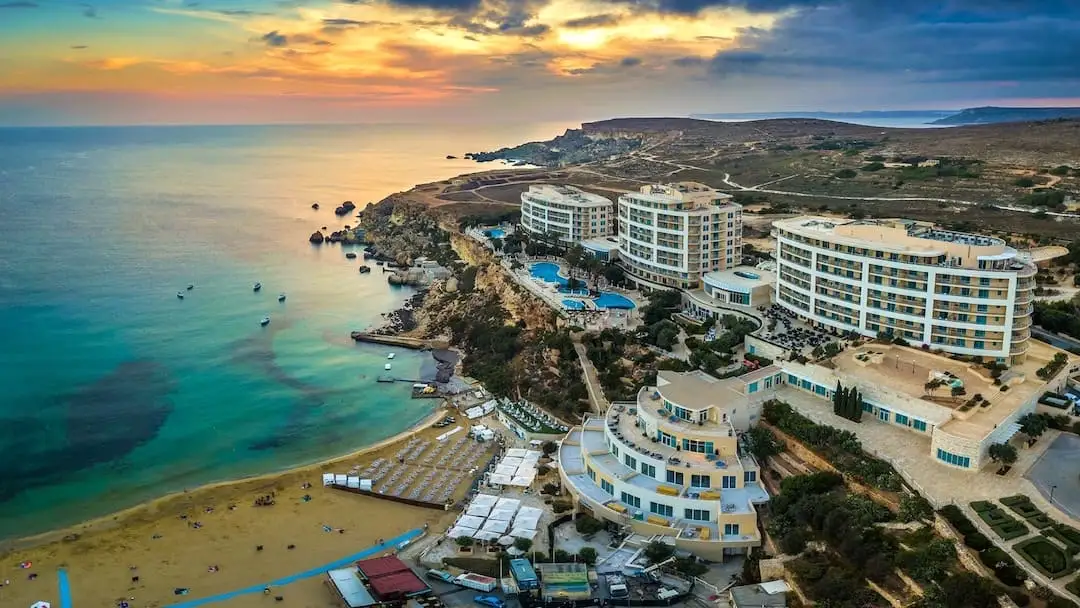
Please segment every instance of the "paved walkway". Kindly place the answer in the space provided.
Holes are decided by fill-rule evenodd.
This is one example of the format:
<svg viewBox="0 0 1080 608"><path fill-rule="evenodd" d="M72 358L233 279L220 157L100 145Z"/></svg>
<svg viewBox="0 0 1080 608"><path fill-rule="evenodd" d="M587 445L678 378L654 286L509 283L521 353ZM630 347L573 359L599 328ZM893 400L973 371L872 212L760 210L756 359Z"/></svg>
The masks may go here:
<svg viewBox="0 0 1080 608"><path fill-rule="evenodd" d="M1080 482L1077 478L1077 474L1080 470L1080 437L1072 434L1063 433L1052 441L1044 440L1049 447L1025 475L1048 501L1052 497L1053 504L1069 514L1072 518L1080 520Z"/></svg>
<svg viewBox="0 0 1080 608"><path fill-rule="evenodd" d="M1002 497L1018 494L1029 496L1033 504L1056 521L1080 528L1080 522L1049 503L1024 475L1058 437L1059 431L1048 431L1032 448L1020 447L1018 461L1006 476L998 476L994 465L975 473L953 469L935 462L930 452L930 438L883 423L870 416L864 415L861 423L855 423L832 414L831 401L814 397L799 390L785 387L778 391L777 398L790 404L797 411L815 422L854 432L859 438L865 451L891 463L901 476L937 508L954 503L980 528L985 535L1011 554L1016 562L1035 580L1056 590L1067 597L1073 597L1063 586L1074 577L1068 576L1051 582L1011 549L1011 545L1031 535L1007 543L998 538L970 508L969 503L978 500L998 501Z"/></svg>
<svg viewBox="0 0 1080 608"><path fill-rule="evenodd" d="M392 550L401 543L411 541L424 534L423 530L418 528L410 531L364 550L312 569L264 583L217 595L170 605L170 608L194 608L208 604L229 600L239 596L260 593L267 587L277 587L321 575L330 570L345 567L357 561L387 550ZM65 577L61 576L61 608L72 608L69 604L65 604L63 598L63 592Z"/></svg>
<svg viewBox="0 0 1080 608"><path fill-rule="evenodd" d="M610 405L603 393L602 387L598 379L596 369L588 358L586 349L580 342L574 341L574 348L579 358L593 411L602 415L607 410Z"/></svg>

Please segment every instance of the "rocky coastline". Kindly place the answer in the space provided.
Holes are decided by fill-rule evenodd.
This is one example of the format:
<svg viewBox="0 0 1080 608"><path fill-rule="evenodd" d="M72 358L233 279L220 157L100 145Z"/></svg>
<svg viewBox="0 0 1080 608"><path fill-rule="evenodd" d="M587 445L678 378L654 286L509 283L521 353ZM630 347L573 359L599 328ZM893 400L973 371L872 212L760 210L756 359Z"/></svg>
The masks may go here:
<svg viewBox="0 0 1080 608"><path fill-rule="evenodd" d="M384 322L381 326L369 332L378 335L398 335L417 329L418 323L415 314L423 305L429 290L424 290L416 293L412 296L396 310L383 314Z"/></svg>

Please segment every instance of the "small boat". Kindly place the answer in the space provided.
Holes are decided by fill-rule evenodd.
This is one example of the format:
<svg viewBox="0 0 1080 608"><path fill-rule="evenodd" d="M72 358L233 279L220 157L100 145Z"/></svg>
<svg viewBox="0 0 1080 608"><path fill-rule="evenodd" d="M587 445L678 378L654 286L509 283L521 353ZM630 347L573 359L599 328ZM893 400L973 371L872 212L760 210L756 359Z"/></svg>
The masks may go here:
<svg viewBox="0 0 1080 608"><path fill-rule="evenodd" d="M190 284L187 286L187 290L190 291L194 289L194 284Z"/></svg>
<svg viewBox="0 0 1080 608"><path fill-rule="evenodd" d="M344 256L348 259L355 259L358 255L354 252L347 252Z"/></svg>
<svg viewBox="0 0 1080 608"><path fill-rule="evenodd" d="M311 206L312 209L317 210L321 207L320 206L318 202L314 202Z"/></svg>
<svg viewBox="0 0 1080 608"><path fill-rule="evenodd" d="M270 318L271 317L267 316L261 319L260 324L261 326L265 326L269 324L270 322Z"/></svg>
<svg viewBox="0 0 1080 608"><path fill-rule="evenodd" d="M361 265L359 268L359 272L362 273L369 273L371 272L371 268L369 266L365 265Z"/></svg>
<svg viewBox="0 0 1080 608"><path fill-rule="evenodd" d="M382 266L384 263L383 261L379 260L380 261L376 261L376 265Z"/></svg>
<svg viewBox="0 0 1080 608"><path fill-rule="evenodd" d="M392 366L390 363L386 363L384 366L384 370L388 370L387 371L391 370Z"/></svg>
<svg viewBox="0 0 1080 608"><path fill-rule="evenodd" d="M253 291L256 292L260 291L262 287L260 282L256 282L253 287Z"/></svg>
<svg viewBox="0 0 1080 608"><path fill-rule="evenodd" d="M388 360L393 360L395 357L395 353L389 353L387 357Z"/></svg>
<svg viewBox="0 0 1080 608"><path fill-rule="evenodd" d="M278 301L280 302L284 302L286 299L286 294L283 293L278 296Z"/></svg>
<svg viewBox="0 0 1080 608"><path fill-rule="evenodd" d="M185 297L183 293L178 291L176 295L178 299L184 299L184 297Z"/></svg>

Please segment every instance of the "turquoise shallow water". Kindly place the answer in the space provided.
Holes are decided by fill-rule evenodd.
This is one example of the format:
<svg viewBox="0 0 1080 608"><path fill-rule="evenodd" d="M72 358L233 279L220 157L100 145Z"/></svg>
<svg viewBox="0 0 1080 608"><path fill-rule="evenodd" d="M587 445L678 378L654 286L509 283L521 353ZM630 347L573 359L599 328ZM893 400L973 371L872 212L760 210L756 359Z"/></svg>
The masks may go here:
<svg viewBox="0 0 1080 608"><path fill-rule="evenodd" d="M350 223L331 211L343 199L362 205L414 184L476 169L472 162L447 160L443 156L551 136L562 129L554 124L508 128L382 126L0 129L0 414L0 539L62 527L184 488L278 470L348 452L406 429L431 413L433 402L408 399L408 384L377 384L388 348L352 344L347 332L380 323L382 314L399 306L412 291L389 287L380 273L361 275L338 246L311 247L305 239L314 229ZM427 355L399 351L393 362L393 375L410 378L431 377L435 371ZM191 282L196 286L182 301L174 296ZM264 314L273 318L268 328L258 326Z"/></svg>

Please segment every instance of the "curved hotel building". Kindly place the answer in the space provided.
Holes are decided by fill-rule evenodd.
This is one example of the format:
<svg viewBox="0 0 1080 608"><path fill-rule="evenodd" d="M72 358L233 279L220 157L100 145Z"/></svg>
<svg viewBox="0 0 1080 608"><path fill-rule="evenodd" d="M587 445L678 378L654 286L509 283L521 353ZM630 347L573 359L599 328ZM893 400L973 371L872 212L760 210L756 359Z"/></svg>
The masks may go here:
<svg viewBox="0 0 1080 608"><path fill-rule="evenodd" d="M687 289L699 287L704 274L733 267L741 261L742 207L730 201L732 197L701 184L683 182L669 185L651 185L642 187L640 192L620 195L618 202L618 225L619 257L631 277L645 286Z"/></svg>
<svg viewBox="0 0 1080 608"><path fill-rule="evenodd" d="M587 192L571 186L542 184L529 186L529 190L521 193L521 226L528 232L535 235L557 234L561 242L569 244L606 236L614 232L613 202L605 197Z"/></svg>
<svg viewBox="0 0 1080 608"><path fill-rule="evenodd" d="M778 266L774 301L799 316L821 326L873 336L885 331L912 343L955 354L989 357L1008 364L1023 362L1028 350L1036 269L1032 261L997 238L945 230L910 220L848 220L819 217L801 217L773 222Z"/></svg>
<svg viewBox="0 0 1080 608"><path fill-rule="evenodd" d="M716 560L761 544L755 506L769 499L760 482L758 464L747 450L740 435L758 418L761 405L781 382L781 369L769 366L740 377L720 380L699 371L686 373L659 371L656 386L641 389L635 403L614 404L604 416L588 418L581 427L573 429L561 443L559 469L563 484L578 505L592 511L595 516L626 525L640 534L674 536L676 545L703 557Z"/></svg>

